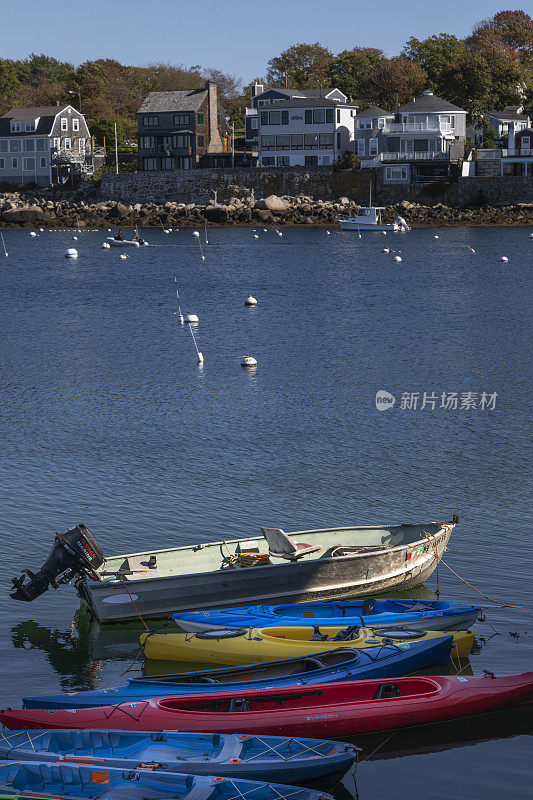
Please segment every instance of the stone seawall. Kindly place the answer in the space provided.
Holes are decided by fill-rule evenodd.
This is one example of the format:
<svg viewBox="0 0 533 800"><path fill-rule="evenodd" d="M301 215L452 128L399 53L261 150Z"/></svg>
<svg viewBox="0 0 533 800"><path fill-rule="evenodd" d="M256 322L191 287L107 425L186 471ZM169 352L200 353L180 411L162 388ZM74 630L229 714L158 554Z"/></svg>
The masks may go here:
<svg viewBox="0 0 533 800"><path fill-rule="evenodd" d="M202 169L171 172L144 172L103 176L100 191L102 200L116 200L130 204L151 202L161 204L167 201L204 204L213 199L216 190L218 202L223 202L236 195L251 192L257 197L306 195L316 200L333 200L344 196L361 204L368 204L369 190L371 183L374 202L383 205L393 205L405 200L423 205L431 205L438 202L450 207L477 207L487 205L499 206L533 202L533 177L510 176L496 177L466 177L454 182L403 185L383 183L378 172L369 170L337 171L329 167L317 167L303 168L235 169Z"/></svg>

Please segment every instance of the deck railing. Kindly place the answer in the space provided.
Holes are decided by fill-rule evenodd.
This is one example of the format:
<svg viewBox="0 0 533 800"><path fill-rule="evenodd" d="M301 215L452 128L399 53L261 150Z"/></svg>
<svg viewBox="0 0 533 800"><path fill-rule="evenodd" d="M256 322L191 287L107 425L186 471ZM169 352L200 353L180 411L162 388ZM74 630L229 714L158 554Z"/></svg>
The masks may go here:
<svg viewBox="0 0 533 800"><path fill-rule="evenodd" d="M383 133L411 133L430 132L453 133L455 129L451 123L437 122L427 122L403 123L386 123L382 129Z"/></svg>
<svg viewBox="0 0 533 800"><path fill-rule="evenodd" d="M387 152L381 153L379 157L383 161L400 161L437 160L449 160L449 153L445 152L423 151L418 152Z"/></svg>

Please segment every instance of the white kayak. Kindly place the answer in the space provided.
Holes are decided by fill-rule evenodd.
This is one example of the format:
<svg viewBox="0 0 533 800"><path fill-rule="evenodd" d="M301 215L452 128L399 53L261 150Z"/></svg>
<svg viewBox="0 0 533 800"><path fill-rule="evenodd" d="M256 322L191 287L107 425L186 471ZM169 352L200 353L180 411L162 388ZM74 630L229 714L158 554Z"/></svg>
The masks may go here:
<svg viewBox="0 0 533 800"><path fill-rule="evenodd" d="M137 247L141 246L141 243L135 240L119 240L112 237L107 237L106 241L108 242L110 246L115 247L123 247L130 246ZM143 245L147 245L147 243L143 241Z"/></svg>

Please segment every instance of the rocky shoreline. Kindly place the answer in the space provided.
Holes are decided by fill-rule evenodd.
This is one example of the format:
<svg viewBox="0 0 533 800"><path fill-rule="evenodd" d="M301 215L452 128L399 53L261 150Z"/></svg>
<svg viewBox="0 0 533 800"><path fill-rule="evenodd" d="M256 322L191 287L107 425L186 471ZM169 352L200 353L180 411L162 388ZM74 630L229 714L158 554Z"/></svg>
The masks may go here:
<svg viewBox="0 0 533 800"><path fill-rule="evenodd" d="M212 225L269 225L284 226L293 225L334 226L339 216L345 217L352 216L359 205L345 196L335 201L315 200L307 195L258 198L245 190L216 205L213 200L206 204L173 202L125 204L119 201L99 198L97 188L87 190L67 192L50 190L4 193L0 194L0 228L73 228L192 227L208 223ZM500 207L452 208L439 203L424 205L403 201L385 208L383 216L385 222L392 222L400 214L412 227L442 227L472 225L533 225L533 203L519 203Z"/></svg>

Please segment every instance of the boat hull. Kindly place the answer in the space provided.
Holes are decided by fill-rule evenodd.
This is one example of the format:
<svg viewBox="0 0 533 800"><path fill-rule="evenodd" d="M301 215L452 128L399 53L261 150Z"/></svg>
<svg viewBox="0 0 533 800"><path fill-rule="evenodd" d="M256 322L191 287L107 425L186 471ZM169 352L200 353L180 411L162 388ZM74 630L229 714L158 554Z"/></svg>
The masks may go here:
<svg viewBox="0 0 533 800"><path fill-rule="evenodd" d="M435 527L436 531L430 543L419 538L419 529L414 525L413 540L407 544L334 557L304 558L295 562L284 561L263 566L232 569L220 568L205 572L114 580L93 581L86 579L79 584L78 591L100 623L137 620L139 615L146 619L163 618L174 612L251 605L261 602L275 603L286 602L290 603L351 597L408 590L426 581L436 569L437 561L445 552L454 524L446 523ZM221 550L240 543L236 540L205 545ZM312 532L319 542L321 531ZM345 529L338 529L339 538Z"/></svg>
<svg viewBox="0 0 533 800"><path fill-rule="evenodd" d="M438 639L410 643L408 648L391 645L370 647L357 651L346 648L342 654L338 651L316 653L314 659L323 664L332 663L328 668L309 670L311 659L290 659L260 664L249 664L234 670L214 669L196 673L184 673L172 676L172 680L132 679L126 685L100 690L93 690L54 695L26 697L22 701L26 708L86 708L164 696L212 693L214 684L226 691L237 691L243 687L248 690L287 686L311 685L377 677L394 677L448 663L452 646L452 637L442 637Z"/></svg>
<svg viewBox="0 0 533 800"><path fill-rule="evenodd" d="M392 224L373 224L356 222L355 220L348 219L344 220L338 219L337 221L343 231L354 231L356 232L361 231L396 232L400 230L398 225Z"/></svg>
<svg viewBox="0 0 533 800"><path fill-rule="evenodd" d="M111 247L117 247L121 248L124 247L140 247L140 242L133 240L118 240L113 237L107 237L106 241L108 242Z"/></svg>
<svg viewBox="0 0 533 800"><path fill-rule="evenodd" d="M96 708L49 711L45 710L5 710L0 712L0 722L7 728L55 729L60 728L99 728L111 730L186 730L191 732L248 733L267 735L322 737L342 737L471 716L533 701L533 673L497 677L431 676L392 679L398 695L389 694L383 697L383 687L392 687L380 679L323 685L319 687L290 688L248 692L244 689L238 692L186 697L174 697ZM233 703L240 705L240 710L235 710Z"/></svg>

